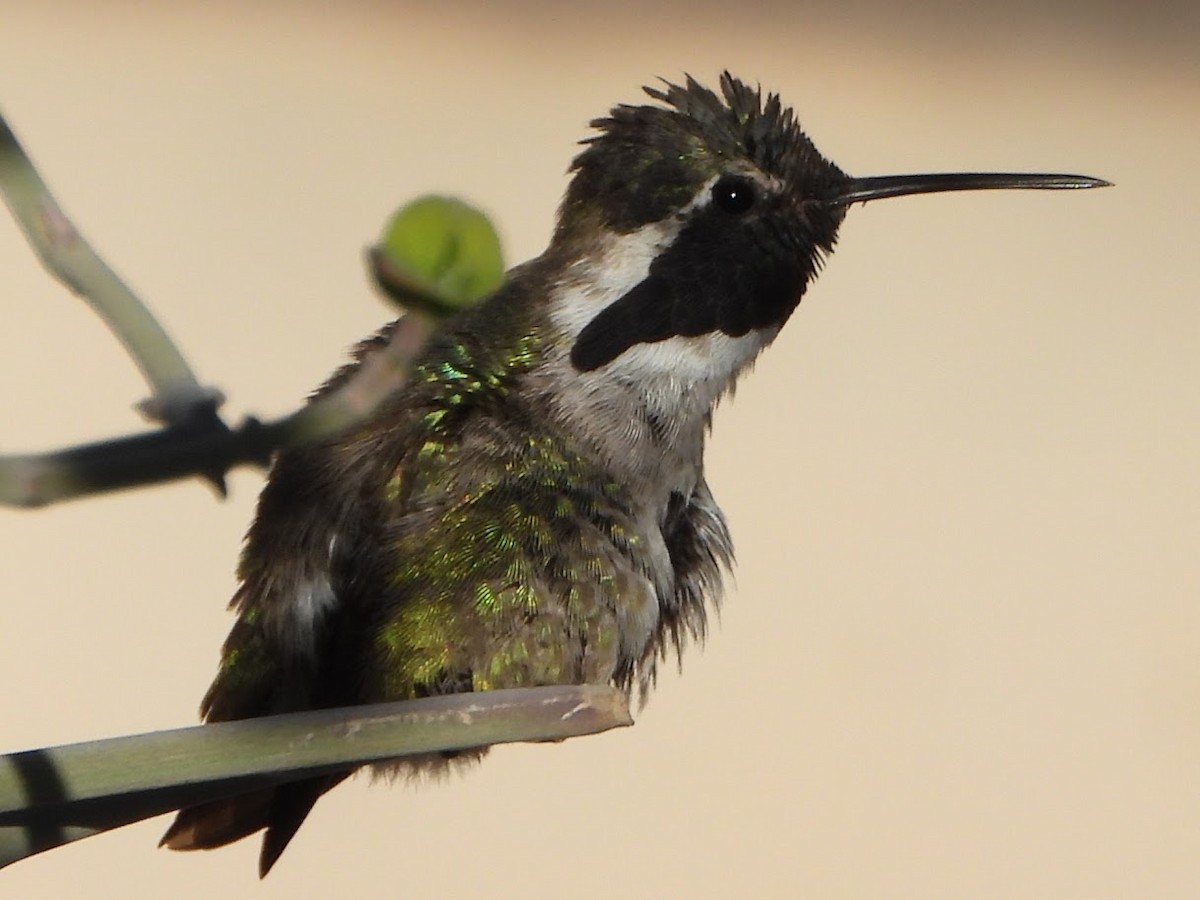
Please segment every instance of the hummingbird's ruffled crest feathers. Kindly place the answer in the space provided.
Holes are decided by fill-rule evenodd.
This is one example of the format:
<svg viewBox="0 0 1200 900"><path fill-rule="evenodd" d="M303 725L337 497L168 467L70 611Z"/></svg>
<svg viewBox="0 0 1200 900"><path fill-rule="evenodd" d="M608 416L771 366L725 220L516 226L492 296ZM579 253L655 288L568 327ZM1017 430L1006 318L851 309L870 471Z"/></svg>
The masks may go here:
<svg viewBox="0 0 1200 900"><path fill-rule="evenodd" d="M569 167L574 176L560 216L560 232L568 220L578 220L588 208L599 212L605 224L622 233L661 219L688 203L706 181L740 160L791 187L803 187L806 194L821 196L831 187L845 181L847 176L824 157L800 128L792 109L784 106L777 94L763 92L725 72L720 79L720 95L688 76L682 86L663 80L663 87L644 87L646 94L662 105L616 105L607 116L589 123L598 132L581 142L585 148Z"/></svg>
<svg viewBox="0 0 1200 900"><path fill-rule="evenodd" d="M683 86L664 81L665 89L646 87L644 92L698 123L710 139L718 144L724 152L743 156L763 171L789 183L794 183L816 171L826 169L841 176L840 171L818 151L799 125L792 109L784 106L776 93L763 94L760 87L751 87L725 70L720 79L721 97L688 75Z"/></svg>

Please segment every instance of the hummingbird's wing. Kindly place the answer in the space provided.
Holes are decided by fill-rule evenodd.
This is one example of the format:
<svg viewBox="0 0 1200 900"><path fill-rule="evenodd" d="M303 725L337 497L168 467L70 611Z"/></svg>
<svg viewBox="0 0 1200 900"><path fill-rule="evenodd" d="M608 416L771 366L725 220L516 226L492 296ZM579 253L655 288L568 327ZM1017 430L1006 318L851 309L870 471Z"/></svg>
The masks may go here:
<svg viewBox="0 0 1200 900"><path fill-rule="evenodd" d="M205 721L226 721L350 702L324 680L323 663L346 599L359 583L358 561L368 556L372 543L369 534L379 516L379 474L398 456L404 455L416 435L404 425L405 411L413 404L409 392L401 392L392 403L390 428L372 420L356 430L314 445L284 449L275 455L238 566L239 587L229 605L239 616L222 648L220 668L200 707ZM398 319L357 345L351 361L336 372L311 398L318 399L338 388L355 373L366 356L388 343Z"/></svg>
<svg viewBox="0 0 1200 900"><path fill-rule="evenodd" d="M344 607L343 600L349 585L337 572L338 543L356 539L362 510L346 502L329 477L323 450L281 453L259 500L259 513L249 533L239 572L241 584L230 605L239 615L222 649L220 668L200 707L205 721L227 721L352 702L351 698L340 699L325 675L327 651ZM320 795L347 777L348 773L296 782L181 810L160 843L175 850L211 849L268 828L260 859L260 876L267 873Z"/></svg>
<svg viewBox="0 0 1200 900"><path fill-rule="evenodd" d="M204 721L226 721L355 702L323 677L328 651L345 608L344 599L356 580L347 561L362 542L370 510L360 502L361 486L370 471L369 456L348 456L353 436L306 448L284 450L277 455L258 503L258 511L247 537L238 573L240 585L229 606L239 615L222 648L220 668L200 706ZM299 782L181 810L160 844L178 850L215 848L270 827L260 860L260 874L266 874L320 795L347 775ZM371 349L385 344L395 323L358 346L353 362L338 372L315 396L336 388Z"/></svg>

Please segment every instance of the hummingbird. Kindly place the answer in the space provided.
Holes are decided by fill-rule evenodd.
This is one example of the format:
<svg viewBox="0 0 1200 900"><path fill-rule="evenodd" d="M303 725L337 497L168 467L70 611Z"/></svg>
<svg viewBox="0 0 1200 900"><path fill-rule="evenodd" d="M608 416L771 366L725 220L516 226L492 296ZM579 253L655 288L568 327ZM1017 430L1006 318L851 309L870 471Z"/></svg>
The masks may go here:
<svg viewBox="0 0 1200 900"><path fill-rule="evenodd" d="M561 684L607 684L644 698L655 682L657 666L703 638L734 556L729 530L705 476L703 456L714 407L783 328L834 245L846 209L854 203L910 194L979 189L1081 189L1109 183L1079 175L975 173L850 177L819 152L781 100L724 72L715 92L692 79L645 88L650 104L615 106L581 145L547 250L510 271L502 287L443 326L415 361L412 377L367 421L336 437L276 453L240 558L238 588L229 606L238 614L200 711L207 722L461 692ZM175 850L215 848L265 829L258 870L265 877L322 794L350 775L347 771L182 809L161 842ZM354 358L313 395L338 387L390 334L395 322L356 347ZM398 761L391 768L419 772L482 757L480 750Z"/></svg>

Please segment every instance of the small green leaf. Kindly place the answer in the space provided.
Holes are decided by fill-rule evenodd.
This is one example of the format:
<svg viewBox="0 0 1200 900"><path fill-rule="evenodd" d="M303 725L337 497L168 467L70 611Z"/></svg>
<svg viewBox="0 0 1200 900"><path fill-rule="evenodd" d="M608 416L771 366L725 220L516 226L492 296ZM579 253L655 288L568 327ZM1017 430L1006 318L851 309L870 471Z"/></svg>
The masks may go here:
<svg viewBox="0 0 1200 900"><path fill-rule="evenodd" d="M504 267L499 239L489 219L477 209L455 198L429 195L413 201L400 209L392 218L384 232L381 242L369 251L371 273L380 289L403 306L443 315L449 314L480 299L495 290L503 281Z"/></svg>

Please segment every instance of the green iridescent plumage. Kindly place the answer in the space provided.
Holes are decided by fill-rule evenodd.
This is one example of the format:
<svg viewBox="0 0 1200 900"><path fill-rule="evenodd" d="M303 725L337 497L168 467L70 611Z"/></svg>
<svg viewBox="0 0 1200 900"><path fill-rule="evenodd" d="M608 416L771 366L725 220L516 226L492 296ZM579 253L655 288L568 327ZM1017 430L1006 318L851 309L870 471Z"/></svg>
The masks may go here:
<svg viewBox="0 0 1200 900"><path fill-rule="evenodd" d="M613 556L631 549L620 524L627 516L620 496L589 463L569 451L561 438L529 435L498 448L489 468L464 465L456 442L440 443L436 455L420 450L415 465L395 477L403 484L393 500L399 507L436 509L430 519L398 523L386 546L397 565L387 581L397 602L382 612L378 642L380 681L367 690L393 700L432 691L469 673L473 690L596 680L600 672L611 672L616 659L606 657L589 671L585 658L598 652L595 639L584 652L569 636L603 632L602 611L621 604L612 579Z"/></svg>
<svg viewBox="0 0 1200 900"><path fill-rule="evenodd" d="M595 610L622 602L613 589L612 556L630 549L622 521L628 517L615 484L591 461L572 450L565 436L513 427L510 414L521 406L509 397L518 380L537 360L537 334L523 333L500 355L455 342L416 370L420 413L407 440L414 449L398 460L386 478L388 532L383 541L386 597L375 614L363 692L377 699L402 699L469 685L474 690L593 680L612 669L616 659L606 658L589 673L586 658L599 652L595 639L586 652L562 636L602 630ZM505 419L489 419L485 442L468 433L488 409L505 409Z"/></svg>

